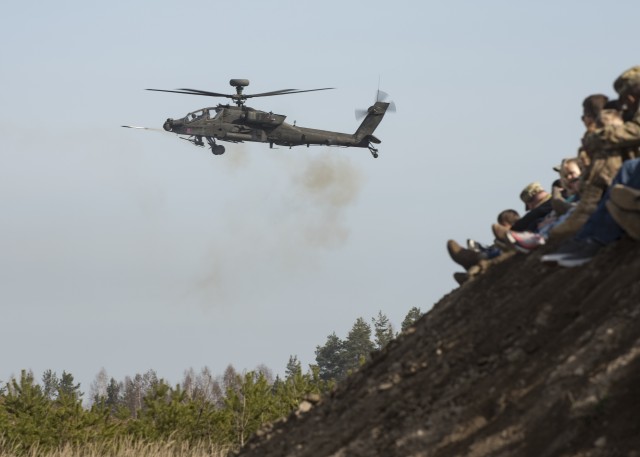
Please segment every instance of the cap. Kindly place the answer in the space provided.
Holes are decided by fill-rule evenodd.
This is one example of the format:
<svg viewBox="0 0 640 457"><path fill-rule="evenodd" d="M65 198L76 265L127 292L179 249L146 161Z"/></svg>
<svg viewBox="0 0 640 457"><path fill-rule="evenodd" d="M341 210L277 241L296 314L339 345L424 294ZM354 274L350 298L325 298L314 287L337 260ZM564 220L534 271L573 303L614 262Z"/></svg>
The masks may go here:
<svg viewBox="0 0 640 457"><path fill-rule="evenodd" d="M565 162L576 159L576 157L569 157L562 159L562 160L559 165L554 166L553 169L556 172L561 173L564 166Z"/></svg>
<svg viewBox="0 0 640 457"><path fill-rule="evenodd" d="M520 195L520 199L525 203L525 205L529 204L537 194L545 190L539 182L532 182L523 189Z"/></svg>

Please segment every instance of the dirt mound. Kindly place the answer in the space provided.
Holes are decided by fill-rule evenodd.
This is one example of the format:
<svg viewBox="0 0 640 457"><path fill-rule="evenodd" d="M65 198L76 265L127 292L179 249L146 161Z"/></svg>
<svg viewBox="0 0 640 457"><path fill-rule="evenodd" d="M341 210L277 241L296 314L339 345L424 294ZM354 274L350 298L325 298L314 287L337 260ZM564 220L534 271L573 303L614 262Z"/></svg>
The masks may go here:
<svg viewBox="0 0 640 457"><path fill-rule="evenodd" d="M244 457L369 456L640 456L640 243L625 239L604 249L591 263L577 269L550 268L539 263L540 253L514 256L444 297L423 318L326 397L315 404L306 401L290 418L260 431L239 454Z"/></svg>

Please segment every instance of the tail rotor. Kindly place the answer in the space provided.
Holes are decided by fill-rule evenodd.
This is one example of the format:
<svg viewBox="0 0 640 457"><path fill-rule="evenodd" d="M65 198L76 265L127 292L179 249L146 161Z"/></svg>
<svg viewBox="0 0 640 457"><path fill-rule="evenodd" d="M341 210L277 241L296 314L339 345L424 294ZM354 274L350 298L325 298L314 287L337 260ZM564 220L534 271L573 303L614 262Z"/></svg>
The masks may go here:
<svg viewBox="0 0 640 457"><path fill-rule="evenodd" d="M385 92L378 89L376 93L375 102L385 102L389 103L389 107L387 108L387 112L396 113L396 106L395 102L389 99L389 95ZM358 121L362 120L369 113L371 108L367 109L355 109L355 116Z"/></svg>

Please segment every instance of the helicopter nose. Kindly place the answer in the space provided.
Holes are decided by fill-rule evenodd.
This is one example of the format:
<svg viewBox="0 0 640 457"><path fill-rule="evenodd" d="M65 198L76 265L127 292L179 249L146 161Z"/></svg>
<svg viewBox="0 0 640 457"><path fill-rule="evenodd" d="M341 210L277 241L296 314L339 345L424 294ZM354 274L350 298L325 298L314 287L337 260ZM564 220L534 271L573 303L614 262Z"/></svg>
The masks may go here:
<svg viewBox="0 0 640 457"><path fill-rule="evenodd" d="M163 125L164 130L169 131L171 131L173 127L173 119L169 119L171 118L167 119Z"/></svg>

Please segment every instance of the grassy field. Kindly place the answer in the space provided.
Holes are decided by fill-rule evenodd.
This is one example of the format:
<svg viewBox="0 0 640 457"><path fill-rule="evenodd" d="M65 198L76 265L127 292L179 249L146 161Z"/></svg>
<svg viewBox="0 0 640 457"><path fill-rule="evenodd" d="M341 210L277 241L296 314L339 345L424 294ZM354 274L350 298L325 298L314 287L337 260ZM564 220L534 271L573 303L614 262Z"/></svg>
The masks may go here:
<svg viewBox="0 0 640 457"><path fill-rule="evenodd" d="M163 443L154 443L134 442L126 440L108 444L90 444L74 447L68 446L52 451L44 451L36 447L26 451L19 449L13 449L0 442L0 457L223 457L227 456L229 449L204 443L191 444L185 443L178 443L171 441Z"/></svg>

